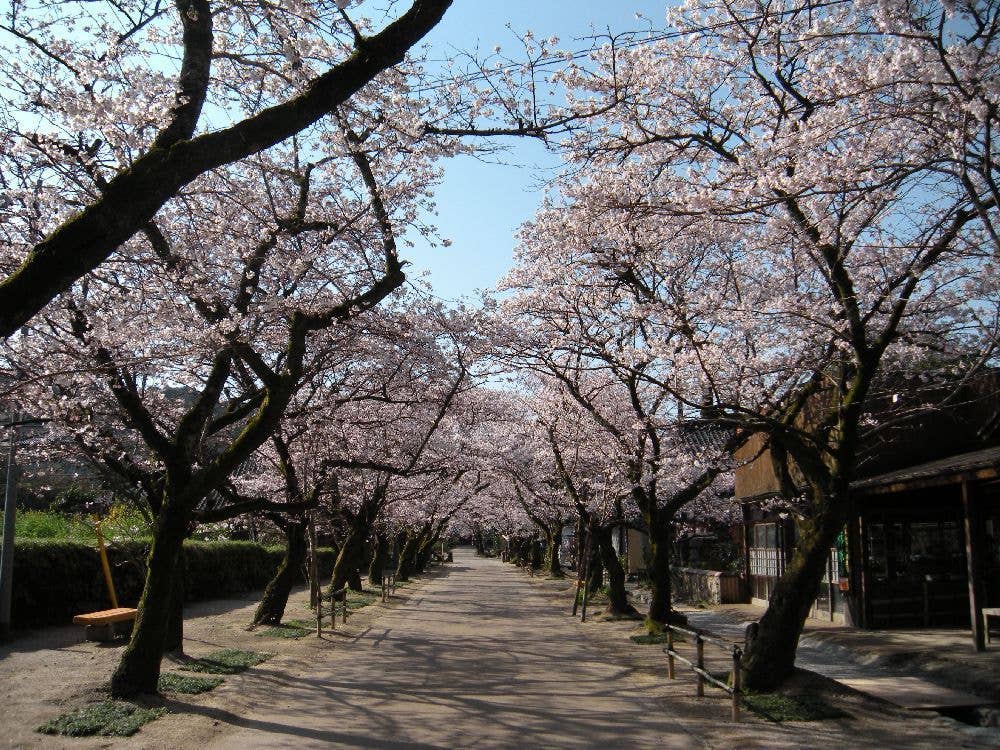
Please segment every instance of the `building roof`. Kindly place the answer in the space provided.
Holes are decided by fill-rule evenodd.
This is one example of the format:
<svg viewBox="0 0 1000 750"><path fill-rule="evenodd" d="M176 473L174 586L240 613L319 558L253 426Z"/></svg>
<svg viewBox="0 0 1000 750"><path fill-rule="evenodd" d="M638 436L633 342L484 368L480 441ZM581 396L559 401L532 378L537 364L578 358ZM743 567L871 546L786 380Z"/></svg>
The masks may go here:
<svg viewBox="0 0 1000 750"><path fill-rule="evenodd" d="M1000 447L993 447L927 462L852 482L851 486L852 490L891 490L893 485L912 485L935 480L952 481L971 474L973 478L985 478L989 476L995 476L1000 468Z"/></svg>

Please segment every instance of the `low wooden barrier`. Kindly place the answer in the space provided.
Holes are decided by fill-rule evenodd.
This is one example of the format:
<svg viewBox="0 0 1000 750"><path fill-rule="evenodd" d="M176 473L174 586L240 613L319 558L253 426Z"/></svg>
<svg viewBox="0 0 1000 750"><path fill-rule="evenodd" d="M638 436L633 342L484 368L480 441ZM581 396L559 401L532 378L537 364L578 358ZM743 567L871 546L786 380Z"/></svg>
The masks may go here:
<svg viewBox="0 0 1000 750"><path fill-rule="evenodd" d="M704 635L697 632L666 624L668 643L664 651L668 656L668 677L676 680L675 667L675 659L688 665L696 675L696 696L704 697L704 686L707 682L729 693L732 698L732 722L739 722L741 706L741 661L743 653L741 646ZM704 649L706 643L731 653L733 684L730 685L716 678L705 669L704 660ZM674 633L680 633L694 640L696 651L696 660L692 661L679 654L674 647Z"/></svg>
<svg viewBox="0 0 1000 750"><path fill-rule="evenodd" d="M348 587L346 586L331 593L330 600L330 607L331 627L335 631L337 615L336 611L338 600L342 602L343 607L342 614L343 623L346 623L348 615L348 608L347 597ZM323 608L323 596L317 598L316 609L316 627L317 637L321 637L322 633Z"/></svg>

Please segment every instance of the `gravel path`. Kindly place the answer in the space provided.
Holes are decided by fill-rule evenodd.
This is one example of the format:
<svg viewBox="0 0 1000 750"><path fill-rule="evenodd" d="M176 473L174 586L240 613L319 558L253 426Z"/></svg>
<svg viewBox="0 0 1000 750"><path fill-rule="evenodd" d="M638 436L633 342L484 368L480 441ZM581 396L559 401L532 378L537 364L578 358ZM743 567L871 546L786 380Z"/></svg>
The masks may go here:
<svg viewBox="0 0 1000 750"><path fill-rule="evenodd" d="M209 748L286 747L428 748L433 747L634 747L699 748L705 745L663 711L663 705L622 669L578 635L579 623L554 610L547 598L525 582L510 566L458 549L446 575L429 582L413 601L380 617L349 649L339 649L315 669L307 680L261 681L242 696L254 709L234 721L236 727L210 743Z"/></svg>

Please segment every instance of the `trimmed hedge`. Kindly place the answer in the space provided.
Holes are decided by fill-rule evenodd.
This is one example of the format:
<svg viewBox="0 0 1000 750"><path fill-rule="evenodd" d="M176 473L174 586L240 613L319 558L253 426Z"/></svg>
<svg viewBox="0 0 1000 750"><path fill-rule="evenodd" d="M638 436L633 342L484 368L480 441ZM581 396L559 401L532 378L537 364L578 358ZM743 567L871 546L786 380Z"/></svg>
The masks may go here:
<svg viewBox="0 0 1000 750"><path fill-rule="evenodd" d="M12 624L17 627L69 624L75 614L110 608L110 604L97 550L94 545L68 540L27 539L14 541ZM203 542L189 541L184 543L185 601L201 601L263 589L278 568L284 553L283 547L267 547L249 542ZM111 543L107 549L120 606L135 606L141 594L149 545L144 542ZM334 562L333 549L321 548L318 556L320 575L324 577L331 575Z"/></svg>

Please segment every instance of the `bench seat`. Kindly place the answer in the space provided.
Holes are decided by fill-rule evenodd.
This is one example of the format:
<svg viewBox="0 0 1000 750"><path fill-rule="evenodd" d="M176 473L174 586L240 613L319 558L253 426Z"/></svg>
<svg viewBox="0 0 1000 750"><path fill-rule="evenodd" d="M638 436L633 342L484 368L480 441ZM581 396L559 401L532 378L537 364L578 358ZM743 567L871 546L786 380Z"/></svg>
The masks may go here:
<svg viewBox="0 0 1000 750"><path fill-rule="evenodd" d="M88 613L74 616L73 623L86 626L86 638L91 641L110 642L120 637L127 637L131 632L132 624L135 619L137 610L133 608L118 608Z"/></svg>
<svg viewBox="0 0 1000 750"><path fill-rule="evenodd" d="M72 623L82 625L103 625L132 620L135 619L137 610L134 608L123 608L119 608L111 609L78 615L74 616Z"/></svg>

